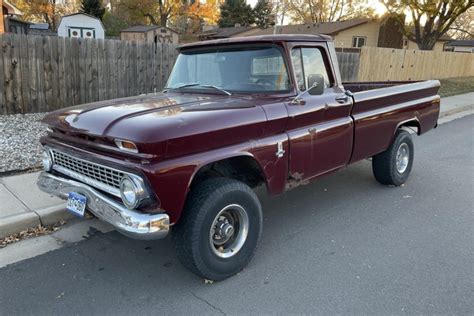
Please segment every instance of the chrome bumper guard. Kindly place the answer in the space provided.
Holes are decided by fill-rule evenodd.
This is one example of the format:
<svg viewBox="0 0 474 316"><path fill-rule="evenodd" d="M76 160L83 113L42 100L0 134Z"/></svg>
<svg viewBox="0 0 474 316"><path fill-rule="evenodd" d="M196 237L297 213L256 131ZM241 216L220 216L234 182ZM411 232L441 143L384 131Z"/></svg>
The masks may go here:
<svg viewBox="0 0 474 316"><path fill-rule="evenodd" d="M69 192L76 192L87 197L87 210L102 220L110 224L121 233L129 237L136 239L148 240L164 238L168 234L170 225L168 215L163 213L157 214L147 214L132 210L130 210L116 201L110 198L87 185L76 181L56 176L47 172L41 172L37 181L38 187L43 191L63 199L67 199Z"/></svg>

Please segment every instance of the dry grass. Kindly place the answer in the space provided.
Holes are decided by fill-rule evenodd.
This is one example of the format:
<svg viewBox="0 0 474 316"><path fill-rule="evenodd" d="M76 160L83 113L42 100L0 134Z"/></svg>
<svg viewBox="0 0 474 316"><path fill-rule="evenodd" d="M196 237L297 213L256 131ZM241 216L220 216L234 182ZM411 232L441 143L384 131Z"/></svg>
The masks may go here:
<svg viewBox="0 0 474 316"><path fill-rule="evenodd" d="M469 77L460 77L456 78L440 79L441 87L439 91L440 96L443 97L451 96L470 92L474 92L474 76Z"/></svg>

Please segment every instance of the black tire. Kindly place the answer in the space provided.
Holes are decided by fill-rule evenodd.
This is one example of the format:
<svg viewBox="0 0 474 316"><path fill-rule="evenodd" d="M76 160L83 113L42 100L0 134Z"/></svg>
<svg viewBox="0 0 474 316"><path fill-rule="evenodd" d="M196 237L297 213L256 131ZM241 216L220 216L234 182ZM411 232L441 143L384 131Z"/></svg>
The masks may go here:
<svg viewBox="0 0 474 316"><path fill-rule="evenodd" d="M391 185L400 186L406 182L410 174L412 168L414 155L414 148L411 136L407 131L399 129L397 132L394 140L390 147L385 151L374 156L372 160L372 167L373 173L377 181L385 185ZM397 167L397 156L399 149L408 149L408 158L408 162L403 170L403 164L399 170Z"/></svg>
<svg viewBox="0 0 474 316"><path fill-rule="evenodd" d="M239 272L249 263L253 256L262 230L262 212L260 202L252 189L244 183L232 179L222 178L211 178L202 182L192 189L188 196L182 216L178 223L172 228L172 233L176 251L178 258L183 265L197 275L203 278L216 281L225 279ZM213 243L214 239L211 234L211 229L214 225L217 216L223 209L235 207L240 205L239 212L243 209L247 215L248 232L241 248L234 253L229 246L231 258L223 258L218 255L223 248L216 248Z"/></svg>

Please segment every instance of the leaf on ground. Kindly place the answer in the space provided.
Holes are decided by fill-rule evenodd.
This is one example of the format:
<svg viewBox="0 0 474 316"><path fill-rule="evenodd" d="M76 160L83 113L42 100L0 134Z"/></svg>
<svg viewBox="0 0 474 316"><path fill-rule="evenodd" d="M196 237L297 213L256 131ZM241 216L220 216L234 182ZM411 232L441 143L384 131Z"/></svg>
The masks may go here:
<svg viewBox="0 0 474 316"><path fill-rule="evenodd" d="M40 224L33 228L29 228L18 233L0 239L0 248L3 248L10 244L17 242L21 240L50 234L55 232L59 230L62 225L66 224L66 221L62 220L60 222L49 226L44 226Z"/></svg>

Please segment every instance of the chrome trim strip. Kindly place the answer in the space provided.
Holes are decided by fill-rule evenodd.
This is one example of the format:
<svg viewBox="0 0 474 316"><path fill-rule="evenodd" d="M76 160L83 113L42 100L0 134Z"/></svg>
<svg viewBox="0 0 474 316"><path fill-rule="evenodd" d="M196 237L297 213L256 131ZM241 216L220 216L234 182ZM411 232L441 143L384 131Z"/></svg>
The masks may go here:
<svg viewBox="0 0 474 316"><path fill-rule="evenodd" d="M102 220L110 224L121 233L132 238L146 240L159 239L163 238L168 234L170 225L169 217L166 213L152 214L141 213L135 210L130 210L118 202L110 198L87 185L80 182L59 177L43 171L39 176L37 182L38 187L45 192L67 200L69 192L76 192L87 197L87 209L96 216Z"/></svg>

